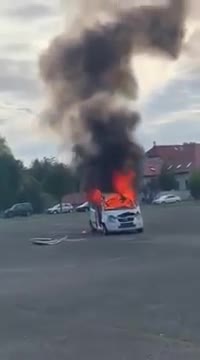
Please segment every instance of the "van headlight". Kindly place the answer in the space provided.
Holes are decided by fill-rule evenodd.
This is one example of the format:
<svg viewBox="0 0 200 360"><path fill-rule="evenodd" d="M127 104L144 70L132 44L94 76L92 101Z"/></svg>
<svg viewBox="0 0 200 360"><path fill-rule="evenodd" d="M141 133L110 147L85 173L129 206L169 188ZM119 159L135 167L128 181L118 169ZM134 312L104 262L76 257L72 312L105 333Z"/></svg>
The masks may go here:
<svg viewBox="0 0 200 360"><path fill-rule="evenodd" d="M116 222L116 220L117 220L115 216L111 215L109 216L108 217L108 221L112 223Z"/></svg>

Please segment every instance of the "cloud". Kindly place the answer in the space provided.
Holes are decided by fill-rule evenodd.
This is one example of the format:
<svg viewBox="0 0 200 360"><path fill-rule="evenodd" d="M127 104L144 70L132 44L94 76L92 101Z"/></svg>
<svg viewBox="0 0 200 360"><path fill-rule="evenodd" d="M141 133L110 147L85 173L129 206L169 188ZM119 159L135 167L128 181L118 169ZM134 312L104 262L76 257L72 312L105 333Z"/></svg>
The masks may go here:
<svg viewBox="0 0 200 360"><path fill-rule="evenodd" d="M18 41L11 43L2 45L1 48L1 53L5 53L11 55L9 54L14 54L18 53L19 56L19 53L25 53L29 52L32 48L31 44L29 44L25 42L20 42L20 40L16 40Z"/></svg>
<svg viewBox="0 0 200 360"><path fill-rule="evenodd" d="M7 140L9 145L17 158L21 158L27 165L35 158L39 158L58 155L59 153L59 144L56 138L49 132L49 134L41 128L39 128L39 116L35 113L34 113L30 107L23 107L23 104L19 104L17 108L14 103L9 103L7 104L3 102L0 107L0 114L5 117L8 116L10 121L0 121L0 132L1 136L5 136Z"/></svg>
<svg viewBox="0 0 200 360"><path fill-rule="evenodd" d="M153 122L150 122L148 126L143 122L138 132L138 137L141 144L147 149L151 147L154 141L158 144L162 145L173 144L181 144L185 142L195 142L199 143L199 128L200 108L189 111L179 111L171 113L165 116L161 117Z"/></svg>
<svg viewBox="0 0 200 360"><path fill-rule="evenodd" d="M199 71L192 69L192 71L188 71L180 72L179 76L173 78L162 86L162 91L157 91L145 101L141 103L141 107L143 116L143 120L141 128L139 130L139 137L144 146L148 147L152 145L153 141L166 144L179 143L190 141L195 141L199 142L199 129L198 131L200 115L200 80Z"/></svg>
<svg viewBox="0 0 200 360"><path fill-rule="evenodd" d="M24 61L6 58L2 58L0 61L0 66L1 70L0 77L0 92L12 94L16 94L17 97L32 98L38 97L39 93L39 80L37 81L36 77L34 72L33 63L29 61Z"/></svg>
<svg viewBox="0 0 200 360"><path fill-rule="evenodd" d="M46 17L48 17L55 14L52 7L44 4L32 2L34 3L24 4L15 8L10 9L6 11L7 16L15 18L19 20L28 21L33 20L37 20Z"/></svg>
<svg viewBox="0 0 200 360"><path fill-rule="evenodd" d="M198 116L194 114L194 117L189 114L184 119L184 114L182 114L179 124L175 121L166 123L161 126L157 128L157 138L153 139L156 140L161 144L181 144L184 142L199 142L199 124L198 120L200 115L200 110Z"/></svg>
<svg viewBox="0 0 200 360"><path fill-rule="evenodd" d="M41 111L41 100L45 100L45 93L41 94L40 81L38 77L38 57L43 48L47 46L50 39L61 32L72 23L78 11L78 0L61 0L65 5L65 12L60 7L59 0L29 0L8 0L0 3L0 33L3 34L0 45L0 92L1 96L0 103L0 133L6 137L16 156L28 162L36 156L51 156L59 153L59 143L42 129L38 127L39 121L36 114ZM143 115L143 121L138 131L138 137L145 148L151 146L154 140L160 143L174 143L192 140L199 140L199 132L200 76L200 37L199 24L200 6L196 0L192 0L197 8L192 9L184 51L178 62L171 62L167 60L153 58L146 55L138 57L134 60L135 71L139 82L141 96L139 105ZM88 0L92 5L94 0ZM100 5L104 2L99 0Z"/></svg>
<svg viewBox="0 0 200 360"><path fill-rule="evenodd" d="M182 126L182 122L185 121L186 118L188 122L190 122L194 123L194 121L199 121L200 115L200 106L197 108L190 109L171 112L171 113L161 117L152 122L152 126L162 127L167 125L170 124L170 125L173 124L177 126L177 127Z"/></svg>
<svg viewBox="0 0 200 360"><path fill-rule="evenodd" d="M34 98L34 97L38 98L38 92L39 94L37 83L32 78L13 74L3 74L1 75L0 76L0 92L11 94L15 93L16 97L21 97Z"/></svg>
<svg viewBox="0 0 200 360"><path fill-rule="evenodd" d="M37 1L33 2L25 0L8 0L0 3L0 33L2 34L0 46L0 93L1 97L0 102L0 134L6 137L15 155L28 163L35 157L52 156L58 154L58 143L56 139L39 127L39 116L37 116L41 109L41 103L45 96L41 94L40 84L40 80L38 76L38 60L41 50L48 45L49 40L57 34L63 27L61 16L58 16L58 8L55 0L44 0L41 2L44 6L40 7L36 6L33 11L32 5L39 4ZM25 21L24 14L29 21ZM28 16L30 11L33 17ZM4 15L10 13L9 17Z"/></svg>

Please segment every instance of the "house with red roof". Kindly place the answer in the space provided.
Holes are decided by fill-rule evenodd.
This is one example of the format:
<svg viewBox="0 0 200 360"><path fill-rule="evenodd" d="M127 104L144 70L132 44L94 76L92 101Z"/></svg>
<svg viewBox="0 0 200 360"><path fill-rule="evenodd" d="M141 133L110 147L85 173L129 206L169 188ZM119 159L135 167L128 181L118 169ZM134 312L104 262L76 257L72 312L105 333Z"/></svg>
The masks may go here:
<svg viewBox="0 0 200 360"><path fill-rule="evenodd" d="M158 145L154 143L153 147L146 152L146 156L144 162L144 178L146 183L152 179L158 177L160 174L163 166L164 166L175 174L178 185L178 189L181 191L184 191L188 189L188 183L192 172L196 170L200 170L200 143L185 143L181 145Z"/></svg>

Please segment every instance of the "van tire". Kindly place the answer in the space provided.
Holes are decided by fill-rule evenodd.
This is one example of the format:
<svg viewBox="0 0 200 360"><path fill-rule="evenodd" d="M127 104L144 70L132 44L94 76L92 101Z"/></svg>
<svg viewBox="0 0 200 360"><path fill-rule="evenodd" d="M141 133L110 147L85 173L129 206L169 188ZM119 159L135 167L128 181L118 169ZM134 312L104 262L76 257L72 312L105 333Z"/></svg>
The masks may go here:
<svg viewBox="0 0 200 360"><path fill-rule="evenodd" d="M103 235L108 236L109 234L109 233L105 224L102 224L103 231Z"/></svg>
<svg viewBox="0 0 200 360"><path fill-rule="evenodd" d="M97 231L92 224L92 223L93 222L89 221L90 228L92 233L96 233Z"/></svg>
<svg viewBox="0 0 200 360"><path fill-rule="evenodd" d="M137 230L138 231L136 232L140 234L144 232L144 228L141 228Z"/></svg>

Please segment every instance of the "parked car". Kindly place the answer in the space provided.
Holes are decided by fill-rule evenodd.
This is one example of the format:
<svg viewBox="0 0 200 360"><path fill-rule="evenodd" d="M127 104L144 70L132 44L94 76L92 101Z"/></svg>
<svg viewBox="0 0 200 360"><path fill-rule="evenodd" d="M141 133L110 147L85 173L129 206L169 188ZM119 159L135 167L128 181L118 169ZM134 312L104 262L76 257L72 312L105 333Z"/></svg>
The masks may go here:
<svg viewBox="0 0 200 360"><path fill-rule="evenodd" d="M10 208L4 211L4 216L5 218L9 218L19 216L31 216L33 213L33 208L31 204L32 203L17 203L19 204L15 204Z"/></svg>
<svg viewBox="0 0 200 360"><path fill-rule="evenodd" d="M153 204L159 205L162 204L168 204L177 203L181 202L181 198L178 196L171 194L167 194L160 196L153 200Z"/></svg>
<svg viewBox="0 0 200 360"><path fill-rule="evenodd" d="M69 203L64 204L66 203L62 204L62 209L60 204L58 204L48 209L47 212L49 214L56 214L67 213L71 213L73 210L73 206Z"/></svg>
<svg viewBox="0 0 200 360"><path fill-rule="evenodd" d="M76 211L79 212L85 212L89 211L89 203L87 202L84 203L76 207Z"/></svg>

